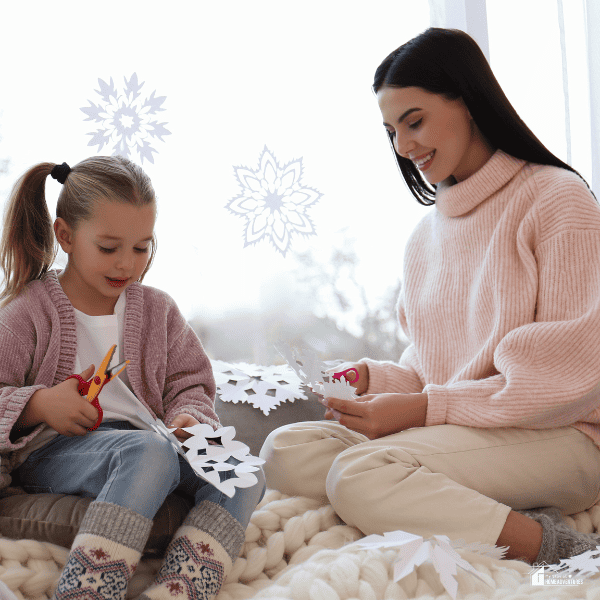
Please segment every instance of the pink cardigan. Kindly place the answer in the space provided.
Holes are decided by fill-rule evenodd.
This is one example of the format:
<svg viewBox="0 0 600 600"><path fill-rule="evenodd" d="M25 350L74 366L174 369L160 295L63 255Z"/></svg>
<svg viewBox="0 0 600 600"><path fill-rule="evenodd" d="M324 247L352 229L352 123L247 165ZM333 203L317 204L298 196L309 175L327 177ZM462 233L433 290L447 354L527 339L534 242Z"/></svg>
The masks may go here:
<svg viewBox="0 0 600 600"><path fill-rule="evenodd" d="M124 331L124 356L129 359L128 374L135 395L152 413L168 424L179 413L186 413L216 429L220 424L214 409L216 387L211 365L197 336L181 314L172 298L158 289L135 283L127 288ZM11 453L22 447L42 430L42 424L13 444L9 438L11 430L32 394L39 389L54 386L73 374L76 351L76 319L73 307L62 289L55 271L49 271L43 279L31 282L18 297L0 311L0 444L1 462L0 489L11 482L6 476L11 468Z"/></svg>
<svg viewBox="0 0 600 600"><path fill-rule="evenodd" d="M399 318L404 331L411 342L398 364L361 359L369 365L369 393L399 392L428 394L426 426L448 423L482 428L507 427L542 429L572 425L586 434L600 447L600 219L600 207L582 180L575 174L564 169L531 164L497 151L477 173L453 186L438 185L435 207L430 209L412 234L406 249L403 292L399 302Z"/></svg>

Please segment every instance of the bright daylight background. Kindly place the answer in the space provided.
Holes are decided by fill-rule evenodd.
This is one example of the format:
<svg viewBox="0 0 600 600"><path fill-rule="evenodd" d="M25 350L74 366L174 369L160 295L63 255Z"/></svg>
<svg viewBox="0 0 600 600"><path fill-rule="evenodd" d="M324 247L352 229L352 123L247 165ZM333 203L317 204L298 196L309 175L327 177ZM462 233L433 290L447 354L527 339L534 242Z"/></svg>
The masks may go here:
<svg viewBox="0 0 600 600"><path fill-rule="evenodd" d="M116 121L153 155L153 164L132 149L130 158L140 163L151 177L159 199L158 255L144 283L169 291L200 334L211 358L269 364L278 358L271 348L279 339L310 344L326 358L398 358L403 346L398 340L392 309L402 275L403 248L413 227L431 208L421 207L406 190L389 147L371 85L376 67L389 52L430 26L430 7L426 0L307 0L299 4L279 0L177 1L169 3L114 0L97 3L59 0L1 3L0 54L3 58L0 92L0 159L9 160L0 179L0 198L3 203L15 179L37 161L68 162L71 166L93 154L111 154L120 137L111 118L120 107ZM491 66L520 115L551 150L566 161L565 113L557 9L553 0L487 0ZM314 202L302 210L307 237L294 233L279 251L265 236L255 244L244 246L246 221L226 207L244 191L236 177L236 168L245 168L249 187L270 174L257 173L265 146L280 167L297 167L295 182ZM572 138L570 162L591 182L589 148L589 109L582 92L587 84L582 0L563 3L570 38L569 75ZM60 185L48 178L47 195L53 212ZM97 131L111 138L102 149L87 143ZM136 73L139 97L125 96ZM85 107L99 119L86 121ZM147 117L150 105L163 109ZM279 186L292 185L293 172Z"/></svg>

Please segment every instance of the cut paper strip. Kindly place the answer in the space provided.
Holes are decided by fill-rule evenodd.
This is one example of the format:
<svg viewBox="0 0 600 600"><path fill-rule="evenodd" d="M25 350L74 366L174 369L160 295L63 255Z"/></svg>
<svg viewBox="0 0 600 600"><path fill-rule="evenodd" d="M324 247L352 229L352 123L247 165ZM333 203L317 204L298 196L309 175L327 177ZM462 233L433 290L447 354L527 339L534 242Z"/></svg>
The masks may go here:
<svg viewBox="0 0 600 600"><path fill-rule="evenodd" d="M314 352L301 353L292 349L289 345L282 343L276 349L282 356L304 384L313 388L323 383L323 378L326 374L327 366L323 361L319 360Z"/></svg>
<svg viewBox="0 0 600 600"><path fill-rule="evenodd" d="M440 578L441 583L453 599L456 600L458 584L454 577L457 573L457 567L461 567L492 587L496 585L492 578L478 571L455 551L462 540L451 542L447 536L436 535L426 540L421 537L400 530L392 532L386 532L383 536L375 535L368 536L353 544L365 549L371 549L399 547L398 559L394 564L394 582L399 581L408 575L417 567L427 561L431 561ZM485 544L470 544L468 548L470 551L496 558L502 558L506 552L506 547L499 548Z"/></svg>
<svg viewBox="0 0 600 600"><path fill-rule="evenodd" d="M262 411L265 416L269 415L270 411L275 409L283 402L293 402L297 399L308 399L301 389L302 382L290 367L286 365L264 367L246 363L238 363L232 364L221 361L211 361L216 382L221 401L234 403L243 402L247 403Z"/></svg>

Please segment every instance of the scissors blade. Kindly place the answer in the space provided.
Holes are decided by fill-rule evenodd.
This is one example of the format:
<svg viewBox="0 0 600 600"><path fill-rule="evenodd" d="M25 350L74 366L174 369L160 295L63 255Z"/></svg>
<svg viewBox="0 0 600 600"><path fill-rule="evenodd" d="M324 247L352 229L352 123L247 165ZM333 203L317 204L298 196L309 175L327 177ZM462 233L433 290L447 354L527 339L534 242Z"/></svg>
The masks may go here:
<svg viewBox="0 0 600 600"><path fill-rule="evenodd" d="M107 373L108 377L107 382L110 381L119 375L126 367L130 362L129 360L126 360L111 368Z"/></svg>
<svg viewBox="0 0 600 600"><path fill-rule="evenodd" d="M108 366L112 360L116 347L116 343L108 351L98 369L91 383L87 396L87 399L90 403L94 400L100 391L107 377Z"/></svg>

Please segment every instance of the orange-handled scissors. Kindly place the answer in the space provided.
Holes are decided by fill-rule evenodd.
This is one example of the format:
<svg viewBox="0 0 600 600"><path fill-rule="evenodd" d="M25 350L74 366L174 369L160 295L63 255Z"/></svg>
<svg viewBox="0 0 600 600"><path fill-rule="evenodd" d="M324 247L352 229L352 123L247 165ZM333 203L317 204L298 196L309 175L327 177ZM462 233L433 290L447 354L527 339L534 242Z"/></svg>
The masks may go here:
<svg viewBox="0 0 600 600"><path fill-rule="evenodd" d="M127 360L109 369L110 363L117 347L115 343L108 351L96 373L91 379L87 381L77 374L72 375L66 379L74 378L79 380L78 391L81 396L86 396L88 401L98 410L99 415L98 420L92 428L88 428L88 431L93 431L101 424L103 417L103 411L99 404L98 396L104 385L119 375L131 361Z"/></svg>

